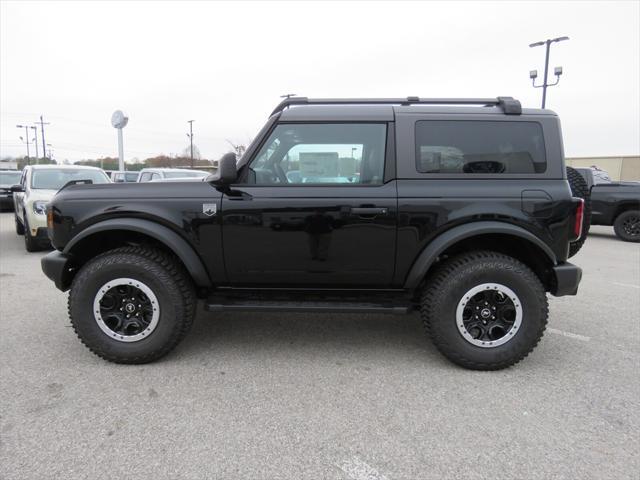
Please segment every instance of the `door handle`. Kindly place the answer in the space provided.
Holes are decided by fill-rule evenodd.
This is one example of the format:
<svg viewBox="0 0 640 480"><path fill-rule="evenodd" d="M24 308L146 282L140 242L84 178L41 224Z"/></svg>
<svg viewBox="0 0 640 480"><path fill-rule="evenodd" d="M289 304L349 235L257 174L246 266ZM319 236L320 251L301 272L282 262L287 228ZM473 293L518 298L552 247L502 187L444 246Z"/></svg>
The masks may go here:
<svg viewBox="0 0 640 480"><path fill-rule="evenodd" d="M383 214L387 214L388 209L384 207L352 207L350 210L351 213L355 215L366 216L373 216Z"/></svg>

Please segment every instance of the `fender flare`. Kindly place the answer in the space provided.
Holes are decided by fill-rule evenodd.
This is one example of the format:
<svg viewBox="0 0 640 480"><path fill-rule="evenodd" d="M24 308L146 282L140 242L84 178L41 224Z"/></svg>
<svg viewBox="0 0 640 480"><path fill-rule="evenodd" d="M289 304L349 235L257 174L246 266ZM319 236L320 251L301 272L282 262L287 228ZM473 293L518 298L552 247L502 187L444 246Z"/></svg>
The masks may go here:
<svg viewBox="0 0 640 480"><path fill-rule="evenodd" d="M63 254L72 254L73 247L86 238L96 233L104 231L125 230L146 234L170 248L175 255L182 261L197 286L211 287L212 283L203 263L194 249L188 242L166 226L147 220L135 218L119 218L101 221L88 227L72 238L64 248Z"/></svg>
<svg viewBox="0 0 640 480"><path fill-rule="evenodd" d="M533 234L521 227L508 223L496 221L479 221L458 226L444 232L431 241L418 256L414 262L405 281L404 288L413 290L417 287L440 254L453 244L470 237L486 234L504 234L518 237L527 240L544 251L553 265L557 264L556 256L549 246Z"/></svg>

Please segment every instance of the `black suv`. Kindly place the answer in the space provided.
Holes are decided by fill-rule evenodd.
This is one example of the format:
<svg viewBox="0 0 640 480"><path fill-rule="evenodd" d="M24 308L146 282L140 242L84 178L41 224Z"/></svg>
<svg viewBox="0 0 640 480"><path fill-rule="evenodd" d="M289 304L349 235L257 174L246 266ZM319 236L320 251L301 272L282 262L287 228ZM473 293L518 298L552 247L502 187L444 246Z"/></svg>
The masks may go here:
<svg viewBox="0 0 640 480"><path fill-rule="evenodd" d="M80 339L98 356L118 363L141 363L156 360L174 348L190 329L199 298L207 311L363 312L405 314L419 309L427 331L438 349L452 361L470 369L490 370L508 367L525 357L540 340L548 319L547 291L556 296L576 294L582 271L567 261L570 243L578 240L582 227L583 201L572 196L565 169L559 118L549 110L524 109L511 97L480 99L312 99L293 97L282 101L239 162L231 153L221 158L217 173L199 182L66 186L48 206L49 235L56 250L42 259L43 270L62 292L71 289L68 302L71 322Z"/></svg>

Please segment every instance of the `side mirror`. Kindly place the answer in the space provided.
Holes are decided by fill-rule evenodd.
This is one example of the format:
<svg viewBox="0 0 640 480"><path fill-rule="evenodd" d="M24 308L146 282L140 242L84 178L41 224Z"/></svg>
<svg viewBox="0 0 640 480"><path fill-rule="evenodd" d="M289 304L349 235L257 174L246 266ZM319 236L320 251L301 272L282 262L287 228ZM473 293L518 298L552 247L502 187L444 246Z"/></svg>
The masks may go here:
<svg viewBox="0 0 640 480"><path fill-rule="evenodd" d="M14 193L24 192L24 189L22 185L18 184L10 186L10 190L13 194Z"/></svg>
<svg viewBox="0 0 640 480"><path fill-rule="evenodd" d="M217 172L208 176L206 181L215 185L227 185L231 184L237 180L236 153L227 153L219 160Z"/></svg>

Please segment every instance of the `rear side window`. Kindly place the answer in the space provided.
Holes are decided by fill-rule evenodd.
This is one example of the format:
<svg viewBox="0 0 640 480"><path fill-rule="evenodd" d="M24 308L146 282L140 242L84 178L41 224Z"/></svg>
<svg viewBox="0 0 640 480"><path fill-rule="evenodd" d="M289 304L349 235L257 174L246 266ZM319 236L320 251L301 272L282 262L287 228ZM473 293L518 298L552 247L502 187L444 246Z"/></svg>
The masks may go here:
<svg viewBox="0 0 640 480"><path fill-rule="evenodd" d="M436 121L426 120L416 122L416 168L420 173L461 174L532 174L546 172L546 159L543 133L540 124L535 122L486 121Z"/></svg>

